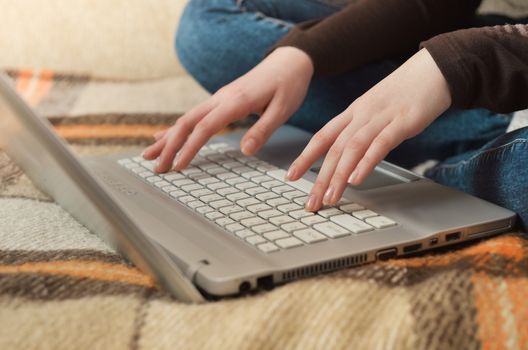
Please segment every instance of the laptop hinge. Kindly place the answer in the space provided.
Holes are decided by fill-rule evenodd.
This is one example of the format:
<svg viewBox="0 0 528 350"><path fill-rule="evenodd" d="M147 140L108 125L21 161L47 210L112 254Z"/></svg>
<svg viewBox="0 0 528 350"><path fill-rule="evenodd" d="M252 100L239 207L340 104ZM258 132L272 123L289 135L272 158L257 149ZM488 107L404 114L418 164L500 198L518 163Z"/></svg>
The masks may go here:
<svg viewBox="0 0 528 350"><path fill-rule="evenodd" d="M209 262L206 260L201 260L189 265L187 269L185 271L185 276L190 280L194 282L195 277L200 268L204 266L209 265Z"/></svg>

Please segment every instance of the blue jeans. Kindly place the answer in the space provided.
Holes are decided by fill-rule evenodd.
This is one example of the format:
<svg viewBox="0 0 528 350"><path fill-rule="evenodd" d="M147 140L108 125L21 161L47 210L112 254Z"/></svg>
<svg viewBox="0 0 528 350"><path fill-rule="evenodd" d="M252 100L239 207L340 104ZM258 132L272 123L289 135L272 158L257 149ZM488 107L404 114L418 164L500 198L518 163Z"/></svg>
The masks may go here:
<svg viewBox="0 0 528 350"><path fill-rule="evenodd" d="M528 227L528 127L506 134L507 128L511 120L511 115L497 114L484 109L464 110L450 109L419 135L406 141L390 153L387 160L404 167L410 168L429 159L439 160L439 164L426 172L426 176L437 182L469 193L510 209L518 213L522 227ZM198 82L211 93L247 72L263 59L270 48L298 22L329 16L344 7L350 0L191 0L184 11L176 38L176 50L181 63ZM287 122L314 133L343 110L358 97L394 70L403 62L401 57L390 60L376 62L340 75L313 79L304 102L297 112Z"/></svg>

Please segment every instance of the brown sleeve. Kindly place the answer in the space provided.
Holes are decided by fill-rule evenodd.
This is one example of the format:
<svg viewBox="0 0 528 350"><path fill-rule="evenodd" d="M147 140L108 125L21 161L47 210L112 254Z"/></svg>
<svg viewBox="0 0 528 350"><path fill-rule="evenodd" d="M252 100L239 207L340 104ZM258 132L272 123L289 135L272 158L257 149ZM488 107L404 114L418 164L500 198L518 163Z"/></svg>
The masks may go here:
<svg viewBox="0 0 528 350"><path fill-rule="evenodd" d="M507 25L503 26L466 29L440 35L421 43L431 54L448 82L452 94L453 106L461 108L484 108L502 113L506 113L528 108L528 25Z"/></svg>
<svg viewBox="0 0 528 350"><path fill-rule="evenodd" d="M340 73L380 59L407 54L416 50L420 42L437 34L460 28L474 14L481 0L356 0L339 12L322 20L304 22L296 26L273 47L293 46L305 51L311 58L314 64L315 74L319 76Z"/></svg>

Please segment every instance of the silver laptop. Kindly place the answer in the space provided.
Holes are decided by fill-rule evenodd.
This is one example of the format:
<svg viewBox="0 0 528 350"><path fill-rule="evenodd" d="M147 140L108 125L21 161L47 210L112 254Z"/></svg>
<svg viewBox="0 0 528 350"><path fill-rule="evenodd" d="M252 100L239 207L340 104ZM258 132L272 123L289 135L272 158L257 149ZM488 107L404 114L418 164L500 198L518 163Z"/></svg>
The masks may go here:
<svg viewBox="0 0 528 350"><path fill-rule="evenodd" d="M175 297L186 302L199 302L209 298L237 295L260 289L264 289L305 277L380 260L394 258L460 242L489 236L511 229L515 222L515 213L474 197L443 186L387 162L381 163L361 187L349 187L338 205L322 209L315 214L304 211L303 206L317 173L317 166L298 182L284 182L284 172L310 139L310 134L289 126L280 127L256 158L244 156L238 148L242 132L214 138L199 153L186 170L159 175L153 172L154 163L140 158L138 150L127 154L79 159L56 134L45 119L38 117L15 92L6 78L0 76L0 147L10 155L32 180L82 223L152 276Z"/></svg>

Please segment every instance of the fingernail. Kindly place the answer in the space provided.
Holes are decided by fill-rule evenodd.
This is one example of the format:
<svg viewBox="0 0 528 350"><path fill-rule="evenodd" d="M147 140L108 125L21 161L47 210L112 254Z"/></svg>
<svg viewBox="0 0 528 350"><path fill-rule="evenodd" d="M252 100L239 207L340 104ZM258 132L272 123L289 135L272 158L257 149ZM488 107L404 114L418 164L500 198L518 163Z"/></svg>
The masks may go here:
<svg viewBox="0 0 528 350"><path fill-rule="evenodd" d="M247 154L251 154L255 153L257 146L255 139L251 138L244 143L244 144L242 148L243 153Z"/></svg>
<svg viewBox="0 0 528 350"><path fill-rule="evenodd" d="M296 175L296 170L294 166L292 165L289 169L286 175L286 180L292 180Z"/></svg>
<svg viewBox="0 0 528 350"><path fill-rule="evenodd" d="M354 170L350 176L348 180L348 183L353 184L358 174L357 170Z"/></svg>
<svg viewBox="0 0 528 350"><path fill-rule="evenodd" d="M335 191L335 190L334 186L330 186L327 190L323 198L323 203L326 205L332 204Z"/></svg>
<svg viewBox="0 0 528 350"><path fill-rule="evenodd" d="M177 152L177 153L174 160L173 164L173 168L176 169L178 165L181 154L181 150L180 152Z"/></svg>
<svg viewBox="0 0 528 350"><path fill-rule="evenodd" d="M155 162L155 170L156 172L160 172L161 171L160 166L160 158L157 158Z"/></svg>
<svg viewBox="0 0 528 350"><path fill-rule="evenodd" d="M305 209L309 211L315 211L316 207L315 209L316 203L316 199L315 195L310 195L307 202L305 206Z"/></svg>
<svg viewBox="0 0 528 350"><path fill-rule="evenodd" d="M145 158L146 149L145 151L144 149L140 155L142 158Z"/></svg>

